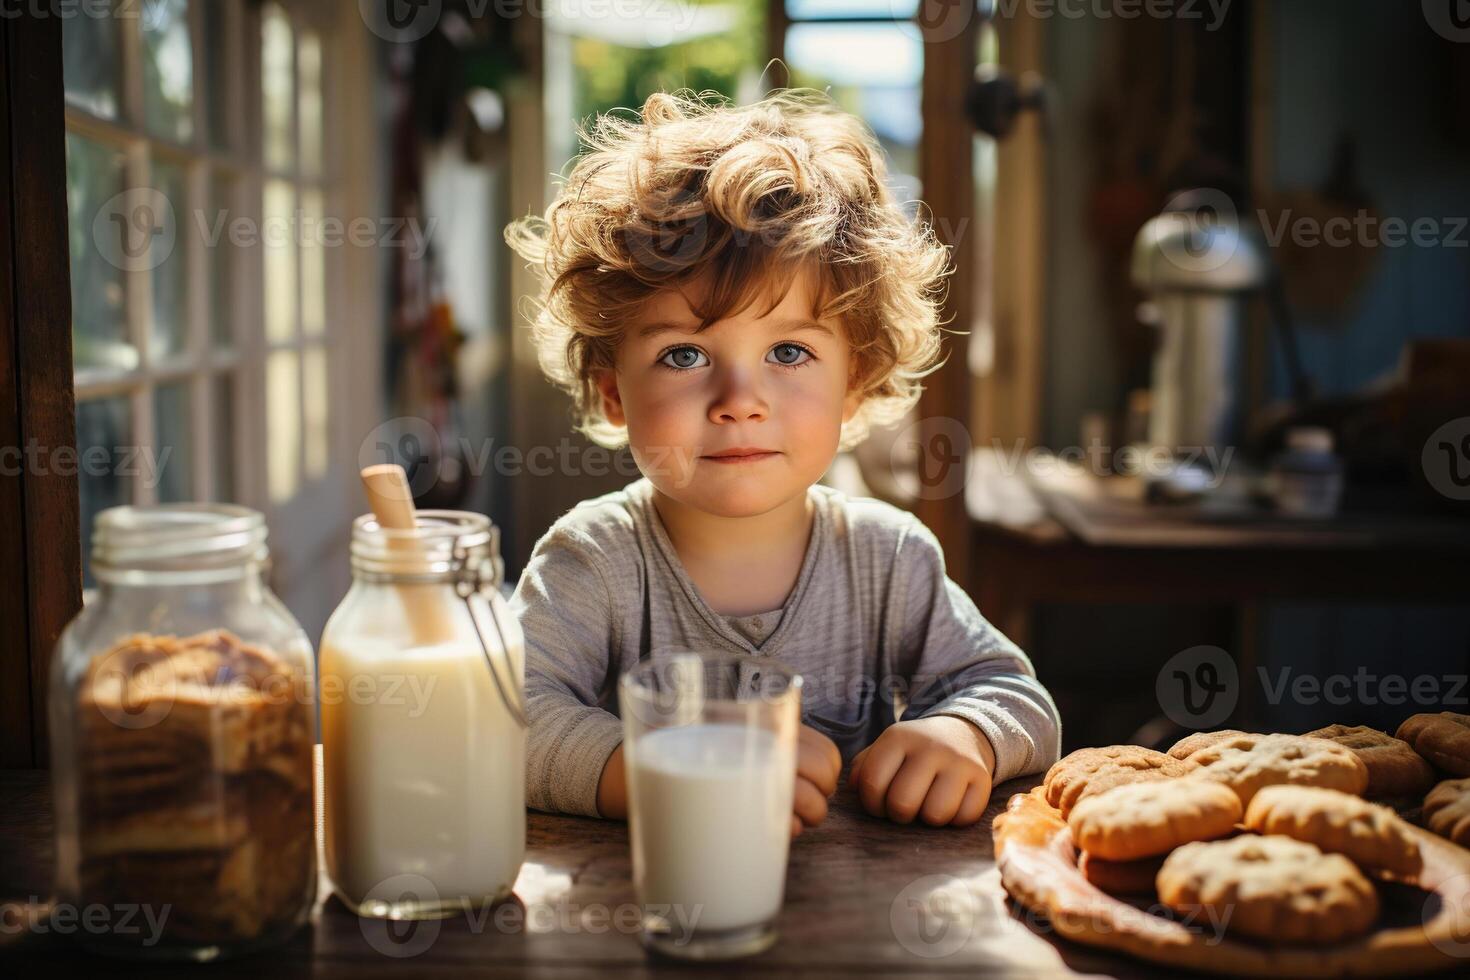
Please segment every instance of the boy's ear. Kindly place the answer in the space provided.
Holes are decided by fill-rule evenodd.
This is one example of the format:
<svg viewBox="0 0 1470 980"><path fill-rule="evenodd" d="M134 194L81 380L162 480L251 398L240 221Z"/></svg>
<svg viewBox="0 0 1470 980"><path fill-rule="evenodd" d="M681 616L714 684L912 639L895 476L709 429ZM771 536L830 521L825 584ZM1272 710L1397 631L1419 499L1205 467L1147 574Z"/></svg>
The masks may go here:
<svg viewBox="0 0 1470 980"><path fill-rule="evenodd" d="M602 413L609 422L615 425L626 425L626 420L624 414L615 371L608 369L601 369L594 374L594 382L601 396Z"/></svg>
<svg viewBox="0 0 1470 980"><path fill-rule="evenodd" d="M856 386L856 371L851 371L849 377L849 383L843 406L842 422L845 423L851 420L866 399Z"/></svg>

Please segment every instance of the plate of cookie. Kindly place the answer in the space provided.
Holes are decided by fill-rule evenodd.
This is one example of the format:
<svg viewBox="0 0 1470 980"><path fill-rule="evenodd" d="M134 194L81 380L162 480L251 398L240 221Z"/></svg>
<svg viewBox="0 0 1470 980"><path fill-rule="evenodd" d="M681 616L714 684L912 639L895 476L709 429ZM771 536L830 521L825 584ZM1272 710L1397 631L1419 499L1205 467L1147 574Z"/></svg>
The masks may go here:
<svg viewBox="0 0 1470 980"><path fill-rule="evenodd" d="M1233 730L1193 733L1165 752L1129 745L1082 749L1058 761L1035 790L1012 797L993 827L1001 881L1014 902L1044 919L1059 937L1170 966L1223 974L1262 976L1372 976L1443 970L1470 966L1470 729L1470 716L1447 713L1413 716L1393 735L1368 728L1336 725L1302 735L1262 734Z"/></svg>

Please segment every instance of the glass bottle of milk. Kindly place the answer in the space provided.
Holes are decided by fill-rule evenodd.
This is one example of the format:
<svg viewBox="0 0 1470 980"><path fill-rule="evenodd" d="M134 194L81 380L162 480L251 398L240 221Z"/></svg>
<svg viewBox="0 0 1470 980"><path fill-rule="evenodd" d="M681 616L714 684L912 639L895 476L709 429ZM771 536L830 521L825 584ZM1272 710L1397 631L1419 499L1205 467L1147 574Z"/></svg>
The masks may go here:
<svg viewBox="0 0 1470 980"><path fill-rule="evenodd" d="M415 528L383 528L371 514L356 519L351 546L353 585L327 624L321 640L320 666L325 864L336 893L360 915L391 918L439 918L508 898L525 855L524 783L526 738L523 704L524 646L518 623L498 590L503 575L496 529L485 516L465 512L420 510Z"/></svg>

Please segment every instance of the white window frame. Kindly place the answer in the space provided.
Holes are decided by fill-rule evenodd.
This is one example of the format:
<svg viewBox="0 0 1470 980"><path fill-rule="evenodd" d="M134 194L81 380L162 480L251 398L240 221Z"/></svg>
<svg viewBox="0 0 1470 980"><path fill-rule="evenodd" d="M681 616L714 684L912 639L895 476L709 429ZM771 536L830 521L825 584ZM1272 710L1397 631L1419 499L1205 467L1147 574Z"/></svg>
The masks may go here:
<svg viewBox="0 0 1470 980"><path fill-rule="evenodd" d="M243 217L260 229L265 181L282 178L294 185L297 203L302 189L321 189L325 212L336 208L334 139L323 133L323 175L311 178L300 173L299 152L290 171L269 170L264 162L259 77L261 7L241 0L204 0L220 7L225 36L236 41L222 50L206 51L201 0L189 4L193 66L193 139L184 145L147 132L144 128L140 17L118 17L120 106L117 119L106 119L68 102L65 111L67 132L121 153L125 161L125 187L151 187L151 160L163 159L183 169L186 200L176 211L177 247L183 251L186 319L183 351L162 361L151 356L152 270L125 271L128 338L140 357L134 370L79 369L74 376L77 402L128 395L132 422L131 443L156 446L153 394L159 386L184 382L189 385L195 423L190 427L191 485L195 499L218 500L223 488L215 487L215 450L234 452L232 498L258 508L268 503L262 444L264 420L247 409L262 406L264 362L269 353L325 345L329 361L340 329L330 315L321 338L303 338L301 282L298 274L294 339L267 343L264 330L262 251L258 246L231 249L234 302L223 310L230 318L231 349L215 347L210 329L213 303L209 248L196 231L196 213L214 216L213 182L222 176L233 183L228 218ZM201 56L226 58L226 149L211 144L207 82ZM215 415L213 380L220 374L233 375L235 437L230 446L214 447L211 429ZM156 490L140 469L131 476L130 499L137 504L157 503ZM316 31L322 46L323 105L331 105L331 39ZM334 253L325 250L328 296L335 294ZM292 116L299 150L299 90ZM301 25L293 24L293 39L299 47ZM298 459L298 473L305 474L305 459ZM334 113L323 111L329 126Z"/></svg>
<svg viewBox="0 0 1470 980"><path fill-rule="evenodd" d="M382 400L376 374L384 296L371 293L347 296L345 285L375 271L375 250L323 246L325 315L321 334L303 335L302 262L295 259L294 333L290 339L268 341L265 330L263 196L267 181L286 180L293 186L293 211L300 211L302 190L320 190L323 216L375 214L377 161L354 158L349 173L339 146L372 138L371 106L348 104L349 93L371 90L372 50L353 3L335 7L285 0L263 4L249 0L190 0L189 11L192 58L192 135L187 144L161 138L145 129L140 16L114 17L119 53L117 118L102 117L68 101L65 110L66 131L124 156L124 188L149 188L151 160L164 158L183 170L186 202L175 209L176 247L183 257L185 331L182 351L160 362L150 356L153 270L124 271L127 338L139 354L133 370L83 368L75 372L76 404L125 395L130 411L129 445L157 446L154 393L162 384L187 383L190 397L190 499L205 501L227 498L264 512L270 524L277 591L310 577L309 569L337 548L345 556L353 503L349 481L358 454L353 432L376 419ZM275 6L291 21L293 42L292 168L276 170L266 164L261 76L261 32L266 6ZM297 399L304 426L297 439L296 492L290 499L272 500L269 493L266 370L268 356L281 350L298 353ZM246 218L256 233L256 244L230 249L229 350L215 346L211 330L213 281L209 248L196 227L196 211L216 219L212 182L221 175L232 181L228 219ZM321 53L322 146L320 175L301 173L300 92L296 69L303 31L317 36ZM310 476L306 456L305 351L320 346L324 352L328 382L325 473ZM226 121L223 147L212 140L206 58L224 58ZM214 440L216 378L231 377L233 431L221 446ZM128 478L127 499L136 505L157 503L157 490L141 467ZM221 17L223 44L207 47L202 8L210 3ZM216 452L232 453L233 488L216 487ZM314 609L301 618L310 624L325 615Z"/></svg>

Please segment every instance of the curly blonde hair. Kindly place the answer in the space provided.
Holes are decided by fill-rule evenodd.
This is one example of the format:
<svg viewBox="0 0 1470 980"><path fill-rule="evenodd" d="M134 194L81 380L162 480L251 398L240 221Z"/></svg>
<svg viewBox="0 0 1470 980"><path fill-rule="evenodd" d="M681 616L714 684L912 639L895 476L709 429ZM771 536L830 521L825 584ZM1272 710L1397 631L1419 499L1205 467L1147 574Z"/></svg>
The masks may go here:
<svg viewBox="0 0 1470 980"><path fill-rule="evenodd" d="M586 146L544 217L520 217L505 228L507 245L538 269L544 287L529 313L540 364L549 379L572 396L576 427L601 446L616 447L626 442L626 430L605 418L594 377L611 368L624 328L654 294L708 276L709 287L695 312L703 329L774 290L776 307L798 269L815 267L819 273L814 318L834 317L843 324L853 353L852 389L864 396L857 414L843 426L840 448L855 446L874 427L897 421L916 403L922 390L919 379L938 368L941 305L950 256L927 223L910 221L887 188L884 152L867 126L814 89L782 89L748 106L732 106L718 93L684 90L650 95L636 120L603 113L577 132Z"/></svg>

